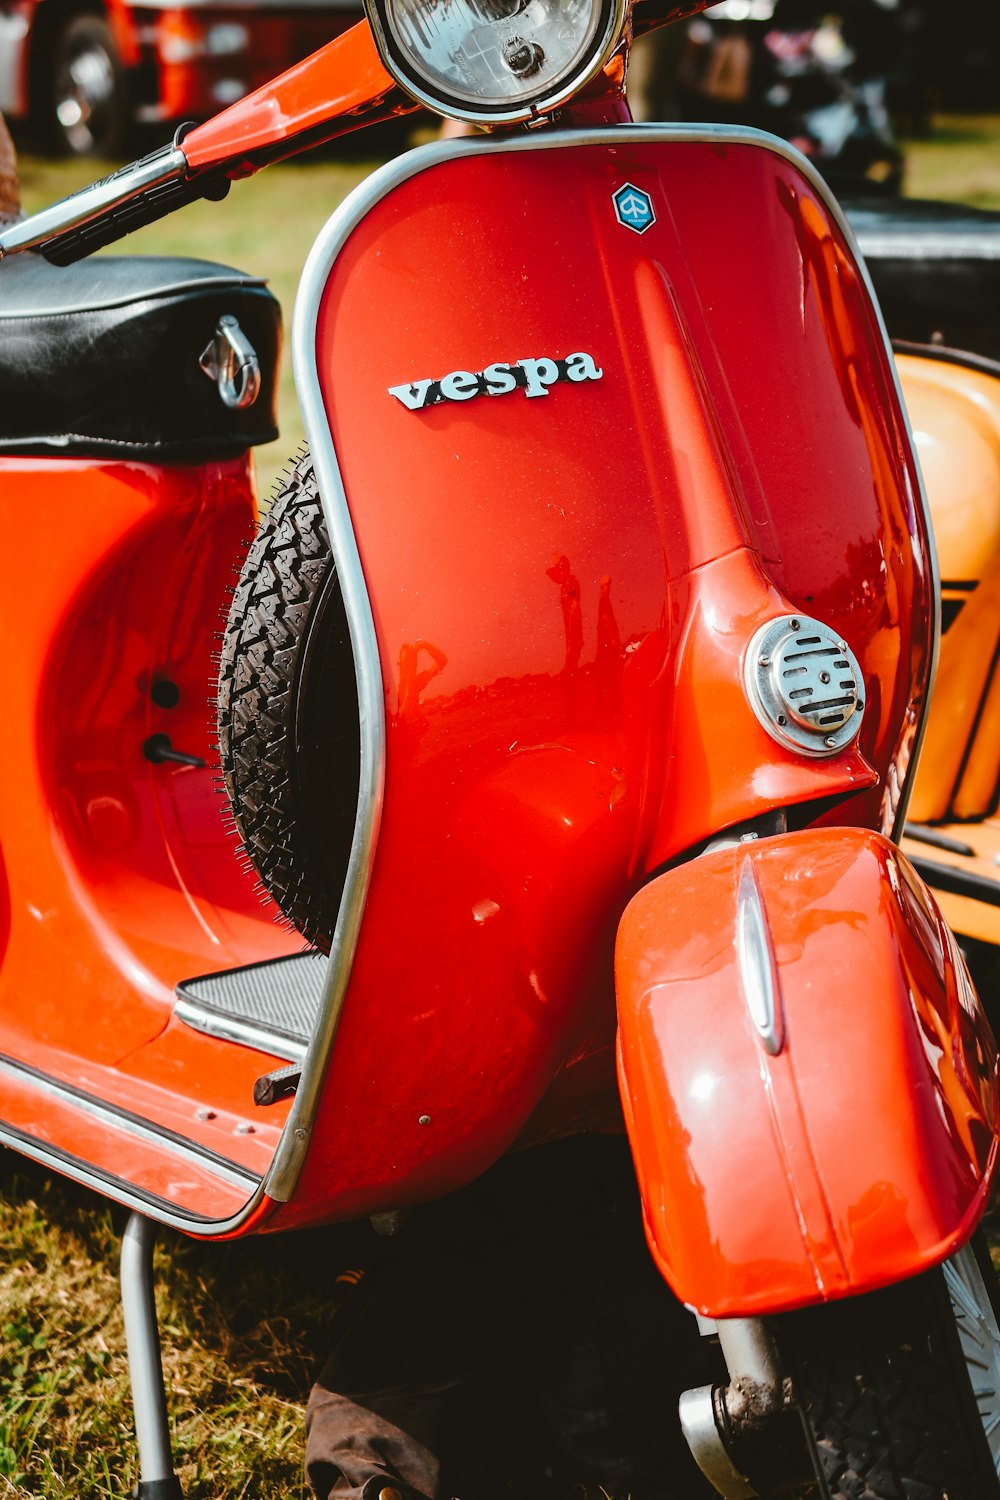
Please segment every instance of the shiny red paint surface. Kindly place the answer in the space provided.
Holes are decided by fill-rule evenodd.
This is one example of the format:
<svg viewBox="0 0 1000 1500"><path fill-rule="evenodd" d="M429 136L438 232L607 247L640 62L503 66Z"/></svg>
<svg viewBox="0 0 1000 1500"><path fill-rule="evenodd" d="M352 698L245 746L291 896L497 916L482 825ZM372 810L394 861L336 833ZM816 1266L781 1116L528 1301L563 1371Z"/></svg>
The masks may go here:
<svg viewBox="0 0 1000 1500"><path fill-rule="evenodd" d="M195 169L225 163L287 139L302 132L339 121L341 131L345 128L343 117L370 107L390 94L396 95L396 85L381 63L367 22L361 22L310 56L185 136L182 149L190 166ZM417 107L401 91L394 101L400 113Z"/></svg>
<svg viewBox="0 0 1000 1500"><path fill-rule="evenodd" d="M930 893L895 846L871 831L826 829L783 836L710 854L658 878L633 899L621 923L616 959L620 1033L619 1074L651 1250L678 1297L706 1314L722 1317L772 1312L872 1289L936 1264L964 1242L984 1208L997 1151L998 1107L996 1046L955 944ZM735 947L740 887L752 867L773 948L785 1043L771 1056L753 1023L747 997L752 983Z"/></svg>
<svg viewBox="0 0 1000 1500"><path fill-rule="evenodd" d="M210 1157L260 1177L271 1160L287 1104L260 1118L252 1103L253 1081L275 1061L248 1048L227 1046L171 1022L175 983L195 974L296 949L298 940L277 928L236 859L213 769L214 721L207 699L226 588L254 520L253 486L246 460L174 467L75 460L7 459L1 464L3 497L23 515L45 517L45 565L12 572L0 603L0 629L14 643L5 671L4 773L0 786L0 1122L184 1208L213 1217L245 1202L253 1185L215 1182ZM167 734L175 748L206 759L205 769L152 764L142 747L153 734ZM208 1157L193 1164L135 1134L124 1117L187 1141ZM152 689L163 681L175 685L176 706L158 707ZM93 1100L123 1113L121 1121L93 1110ZM12 513L5 531L13 537L19 522Z"/></svg>
<svg viewBox="0 0 1000 1500"><path fill-rule="evenodd" d="M612 946L619 913L650 872L728 824L821 798L847 823L889 819L926 681L930 633L929 567L913 469L884 349L852 259L827 211L793 165L757 144L660 143L637 132L631 140L516 153L498 147L431 167L378 202L352 234L330 273L317 330L321 384L375 613L388 721L386 800L358 953L297 1198L274 1223L367 1213L442 1192L475 1175L521 1134L552 1079L608 1044L613 1028ZM758 623L782 611L806 610L841 630L864 666L868 707L857 750L814 762L778 747L754 719L741 686L743 652ZM458 390L492 362L565 358L590 353L601 379L553 384L545 395L497 394L409 410L389 387L456 373ZM642 237L616 223L611 194L626 181L652 194L658 220Z"/></svg>
<svg viewBox="0 0 1000 1500"><path fill-rule="evenodd" d="M459 157L399 186L360 223L332 271L319 322L320 375L374 608L388 719L386 799L360 946L301 1181L270 1227L361 1215L442 1193L474 1176L512 1143L606 1120L613 1104L614 936L625 904L655 870L726 826L790 805L798 817L874 823L890 813L926 681L929 629L927 542L914 506L914 476L875 320L836 227L794 167L757 145L659 144L639 131L632 141ZM141 745L153 732L210 759L211 717L204 700L225 588L253 507L244 463L181 467L9 460L3 490L50 527L45 571L25 574L0 603L5 632L20 645L8 678L7 777L0 787L0 1110L10 1126L185 1211L228 1219L270 1160L288 1105L252 1113L252 1082L273 1060L244 1047L198 1035L172 1018L173 985L186 976L295 950L235 862L210 772L149 764ZM761 622L787 609L815 613L844 633L864 667L868 707L858 747L822 762L781 749L756 722L740 684L746 643ZM587 351L601 377L410 411L388 387L504 361L564 359ZM642 238L615 222L610 194L626 180L652 193L658 221ZM180 686L177 709L156 708L150 687L162 675ZM26 1062L73 1096L24 1080ZM126 1125L126 1116L162 1133L159 1144ZM229 150L223 125L204 150ZM166 1131L196 1151L172 1154Z"/></svg>

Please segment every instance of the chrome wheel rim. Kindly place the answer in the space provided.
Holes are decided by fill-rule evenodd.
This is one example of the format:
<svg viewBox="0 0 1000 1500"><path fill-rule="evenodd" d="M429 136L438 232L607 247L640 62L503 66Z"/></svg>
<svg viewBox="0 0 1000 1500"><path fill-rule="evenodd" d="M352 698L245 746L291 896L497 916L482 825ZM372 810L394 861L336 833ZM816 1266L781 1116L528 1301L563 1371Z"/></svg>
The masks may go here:
<svg viewBox="0 0 1000 1500"><path fill-rule="evenodd" d="M944 1264L943 1269L963 1355L995 1470L1000 1476L1000 1327L975 1251L968 1245Z"/></svg>
<svg viewBox="0 0 1000 1500"><path fill-rule="evenodd" d="M58 79L55 113L67 142L73 151L80 153L93 149L101 140L111 118L116 84L113 65L105 50L95 44L77 50L67 61Z"/></svg>

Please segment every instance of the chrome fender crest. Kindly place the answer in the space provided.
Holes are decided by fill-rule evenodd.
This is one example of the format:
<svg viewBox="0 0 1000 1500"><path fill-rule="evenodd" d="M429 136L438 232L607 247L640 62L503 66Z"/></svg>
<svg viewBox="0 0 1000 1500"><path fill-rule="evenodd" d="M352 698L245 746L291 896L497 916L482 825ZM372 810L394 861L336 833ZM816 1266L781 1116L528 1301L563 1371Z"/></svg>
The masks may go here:
<svg viewBox="0 0 1000 1500"><path fill-rule="evenodd" d="M389 387L387 391L411 411L418 411L445 402L464 402L480 395L499 396L521 389L528 398L547 396L550 387L558 382L582 383L601 379L604 373L589 353L578 352L561 359L547 357L527 358L511 363L493 362L480 372L456 370L438 379L428 378Z"/></svg>

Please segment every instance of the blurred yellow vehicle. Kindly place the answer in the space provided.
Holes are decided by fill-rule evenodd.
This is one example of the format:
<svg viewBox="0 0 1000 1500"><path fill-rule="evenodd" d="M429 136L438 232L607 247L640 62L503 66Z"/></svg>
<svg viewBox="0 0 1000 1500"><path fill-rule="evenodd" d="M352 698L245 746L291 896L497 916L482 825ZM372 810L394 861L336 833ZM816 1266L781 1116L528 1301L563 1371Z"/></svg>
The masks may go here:
<svg viewBox="0 0 1000 1500"><path fill-rule="evenodd" d="M908 815L904 848L936 893L950 924L960 935L987 1004L995 997L1000 1013L1000 216L952 206L902 200L856 206L850 210L885 313L933 514L942 590L942 631L938 676Z"/></svg>

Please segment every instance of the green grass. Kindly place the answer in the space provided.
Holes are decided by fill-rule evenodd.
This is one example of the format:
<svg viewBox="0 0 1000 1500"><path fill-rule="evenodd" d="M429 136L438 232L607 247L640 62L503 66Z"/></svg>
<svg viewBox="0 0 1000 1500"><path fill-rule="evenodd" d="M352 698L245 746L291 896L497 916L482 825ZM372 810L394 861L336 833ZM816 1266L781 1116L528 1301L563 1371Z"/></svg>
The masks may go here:
<svg viewBox="0 0 1000 1500"><path fill-rule="evenodd" d="M350 1265L349 1230L222 1245L203 1245L163 1231L155 1255L165 1374L172 1412L175 1458L187 1500L296 1500L306 1493L301 1482L302 1411L313 1373L329 1349L332 1321L348 1293L336 1284L337 1273ZM134 1442L117 1274L118 1249L126 1215L83 1189L61 1182L3 1151L0 1164L0 1500L48 1495L121 1500L135 1480Z"/></svg>
<svg viewBox="0 0 1000 1500"><path fill-rule="evenodd" d="M906 191L910 196L960 201L979 208L1000 209L1000 116L946 116L936 120L931 138L906 143Z"/></svg>
<svg viewBox="0 0 1000 1500"><path fill-rule="evenodd" d="M225 1245L201 1245L165 1232L157 1252L158 1296L178 1461L188 1500L293 1500L301 1495L302 1407L313 1372L326 1352L337 1305L336 1275L351 1262L351 1245L338 1233ZM125 1496L134 1479L131 1421L117 1281L117 1256L124 1216L81 1189L53 1180L9 1153L0 1153L0 1499ZM374 163L327 159L277 167L235 187L225 204L198 204L126 242L138 252L191 254L230 262L269 276L289 322L301 264L322 222ZM1000 118L954 117L939 122L932 138L908 146L907 188L913 195L946 197L1000 209ZM101 174L100 164L50 164L27 156L22 163L24 205L36 209ZM259 454L263 494L303 436L286 358L280 394L282 438Z"/></svg>

